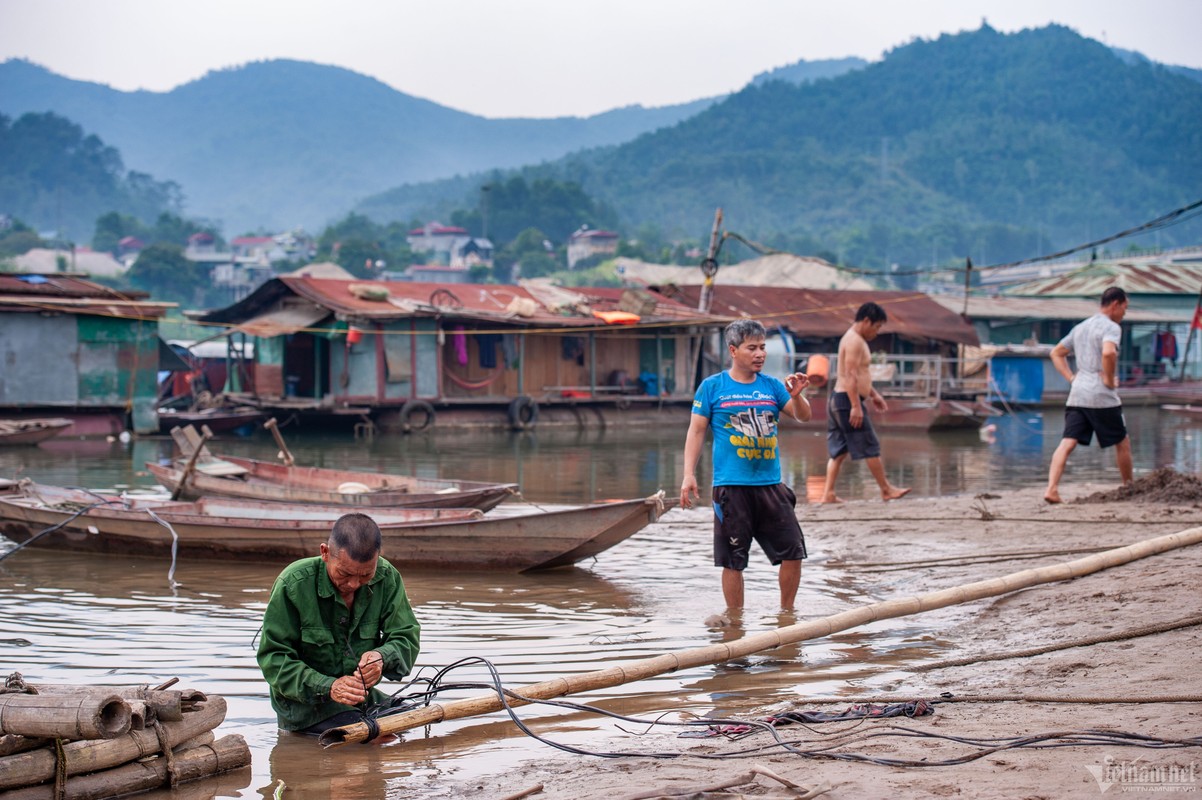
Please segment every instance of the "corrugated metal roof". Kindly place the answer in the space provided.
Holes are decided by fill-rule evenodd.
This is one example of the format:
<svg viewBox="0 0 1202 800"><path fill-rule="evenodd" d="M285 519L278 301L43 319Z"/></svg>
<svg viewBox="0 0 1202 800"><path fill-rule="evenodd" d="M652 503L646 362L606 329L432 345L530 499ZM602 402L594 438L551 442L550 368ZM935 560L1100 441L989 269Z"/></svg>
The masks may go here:
<svg viewBox="0 0 1202 800"><path fill-rule="evenodd" d="M0 273L0 311L54 310L59 312L142 318L155 318L163 316L175 303L146 301L147 293L138 291L119 291L91 282L79 277L59 274L39 275Z"/></svg>
<svg viewBox="0 0 1202 800"><path fill-rule="evenodd" d="M1161 261L1126 262L1122 260L1096 263L1071 273L1024 283L1006 290L1005 294L1015 296L1049 296L1099 298L1104 290L1112 286L1122 287L1129 295L1185 295L1196 296L1202 288L1202 264Z"/></svg>
<svg viewBox="0 0 1202 800"><path fill-rule="evenodd" d="M995 297L970 295L967 313L971 320L1063 320L1078 321L1083 320L1098 312L1099 308L1097 301L1083 298L1026 296L1022 297ZM1192 318L1193 310L1156 310L1139 307L1138 303L1131 303L1124 318L1125 323L1156 323L1189 322ZM964 299L955 295L933 295L932 299L952 312L959 314L964 308Z"/></svg>
<svg viewBox="0 0 1202 800"><path fill-rule="evenodd" d="M740 285L847 290L871 290L874 284L847 271L841 270L820 258L795 256L790 254L775 254L720 267L717 280L720 285ZM698 285L704 283L704 275L698 266L678 266L653 264L619 256L615 261L615 265L627 280L644 282L649 285Z"/></svg>
<svg viewBox="0 0 1202 800"><path fill-rule="evenodd" d="M330 315L330 311L323 307L306 304L302 306L287 306L263 313L241 323L234 329L253 336L265 338L289 334L309 328Z"/></svg>
<svg viewBox="0 0 1202 800"><path fill-rule="evenodd" d="M568 310L552 312L533 294L522 286L481 284L345 280L286 275L268 282L240 302L200 317L201 321L229 324L243 323L275 307L284 296L295 295L331 311L341 319L382 320L437 316L540 327L592 327L602 324L590 311L615 309L623 290L574 287L562 294L576 293L589 305L589 313ZM640 324L694 324L723 321L667 297L657 296L654 312L640 318ZM514 312L519 305L530 314ZM366 299L374 294L384 299Z"/></svg>
<svg viewBox="0 0 1202 800"><path fill-rule="evenodd" d="M818 338L840 338L852 323L856 310L865 302L873 300L884 308L889 318L881 333L974 345L980 344L973 325L924 294L913 292L800 289L777 287L742 286L715 286L711 309L716 314L732 317L749 316L769 326L779 325L788 327L795 335ZM702 288L697 286L676 287L674 295L696 305Z"/></svg>

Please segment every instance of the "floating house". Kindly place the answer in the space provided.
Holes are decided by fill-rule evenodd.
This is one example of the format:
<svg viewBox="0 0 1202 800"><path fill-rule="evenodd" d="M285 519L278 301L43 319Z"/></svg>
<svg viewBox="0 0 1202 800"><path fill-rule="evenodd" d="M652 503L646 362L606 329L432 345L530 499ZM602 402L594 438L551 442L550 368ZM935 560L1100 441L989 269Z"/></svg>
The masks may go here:
<svg viewBox="0 0 1202 800"><path fill-rule="evenodd" d="M876 339L870 345L875 360L871 368L875 387L889 400L890 411L876 419L884 427L920 429L979 426L993 411L982 401L988 389L987 371L970 375L965 372L960 348L979 344L977 333L969 323L921 292L813 289L772 286L718 285L713 288L711 312L722 317L750 316L762 322L769 332L767 373L778 375L798 369L830 380L824 390L812 395L813 425L825 426L828 391L833 384L839 340L853 323L855 312L865 302L874 301L885 309L889 319ZM693 306L700 301L701 286L658 287L658 291ZM700 370L705 376L724 367L725 348L715 342Z"/></svg>
<svg viewBox="0 0 1202 800"><path fill-rule="evenodd" d="M159 337L158 322L175 304L148 301L144 292L119 292L73 275L61 274L0 274L0 417L27 418L49 415L72 419L74 424L64 434L83 436L114 435L130 430L139 433L157 433L157 370L184 366Z"/></svg>
<svg viewBox="0 0 1202 800"><path fill-rule="evenodd" d="M993 384L990 388L990 400L1003 405L1062 405L1069 391L1069 384L1055 369L1050 359L1051 348L1076 324L1098 312L1098 300L1073 297L1023 297L970 295L966 304L963 297L947 295L933 298L949 310L964 314L978 333L982 346L965 352L966 359L988 361ZM1119 388L1129 404L1134 400L1133 388L1152 384L1180 371L1185 350L1178 348L1177 332L1182 332L1181 345L1186 341L1193 310L1155 308L1143 303L1132 302L1122 324L1123 334L1119 363L1121 377L1127 385ZM1199 356L1196 352L1190 360L1196 364ZM1171 342L1171 352L1165 353Z"/></svg>
<svg viewBox="0 0 1202 800"><path fill-rule="evenodd" d="M1121 379L1131 384L1169 377L1197 379L1202 377L1202 343L1188 344L1193 330L1191 323L1202 299L1202 262L1175 260L1174 253L1157 258L1147 257L1098 261L1075 271L1014 286L1005 291L1007 296L1035 299L1077 299L1091 302L1092 310L1072 324L1096 312L1101 294L1111 286L1123 287L1130 301L1119 358ZM1168 351L1173 357L1166 356L1166 347L1171 340L1173 346ZM1149 313L1158 315L1157 319L1145 319ZM1191 349L1190 359L1185 359L1185 349Z"/></svg>
<svg viewBox="0 0 1202 800"><path fill-rule="evenodd" d="M616 288L564 289L534 280L515 285L363 281L288 275L271 280L234 305L194 317L202 323L225 327L230 336L254 339L253 392L228 393L231 400L284 414L358 417L387 429L416 430L433 425L436 417L447 414L460 421L528 428L540 419L582 422L587 413L603 420L607 409L691 401L693 390L688 365L696 362L703 338L728 322L651 292Z"/></svg>

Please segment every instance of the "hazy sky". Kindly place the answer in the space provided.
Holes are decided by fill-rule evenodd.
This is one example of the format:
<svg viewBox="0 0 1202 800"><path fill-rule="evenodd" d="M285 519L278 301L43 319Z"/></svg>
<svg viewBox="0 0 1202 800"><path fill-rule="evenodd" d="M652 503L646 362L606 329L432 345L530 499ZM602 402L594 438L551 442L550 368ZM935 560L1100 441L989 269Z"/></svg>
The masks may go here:
<svg viewBox="0 0 1202 800"><path fill-rule="evenodd" d="M983 18L1003 33L1058 22L1106 44L1139 51L1163 63L1202 68L1202 0L720 0L192 0L0 0L0 59L23 57L65 76L107 84L122 90L167 90L214 70L263 59L290 58L340 66L374 77L401 91L488 117L586 115L630 104L665 105L738 90L759 72L798 61L853 56L874 60L898 44L979 27Z"/></svg>

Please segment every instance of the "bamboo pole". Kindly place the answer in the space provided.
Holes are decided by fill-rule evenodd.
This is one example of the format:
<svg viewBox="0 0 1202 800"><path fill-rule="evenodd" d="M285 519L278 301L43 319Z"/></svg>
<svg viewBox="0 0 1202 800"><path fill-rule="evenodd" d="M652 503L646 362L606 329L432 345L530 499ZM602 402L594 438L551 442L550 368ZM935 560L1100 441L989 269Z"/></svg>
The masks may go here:
<svg viewBox="0 0 1202 800"><path fill-rule="evenodd" d="M173 501L179 500L185 490L187 485L190 480L198 460L205 447L206 442L211 438L210 432L206 429L200 441L191 454L182 473L178 484L172 493L170 499Z"/></svg>
<svg viewBox="0 0 1202 800"><path fill-rule="evenodd" d="M273 417L266 421L263 426L271 432L280 450L279 456L282 460L285 466L292 467L295 462L279 430L276 419Z"/></svg>
<svg viewBox="0 0 1202 800"><path fill-rule="evenodd" d="M132 686L127 685L101 686L61 684L29 684L40 696L114 694L128 701L142 701L145 705L148 716L146 721L150 722L156 719L162 721L177 721L183 718L184 714L193 712L202 707L208 697L204 693L194 689L172 690L150 689L146 685Z"/></svg>
<svg viewBox="0 0 1202 800"><path fill-rule="evenodd" d="M168 780L166 758L158 757L142 761L135 761L116 768L77 777L66 782L63 800L99 800L152 789L164 786ZM251 765L250 749L241 735L230 734L211 744L181 751L174 756L177 781L181 783L196 780ZM55 800L55 789L53 782L0 793L0 800Z"/></svg>
<svg viewBox="0 0 1202 800"><path fill-rule="evenodd" d="M117 694L49 695L17 693L0 694L0 733L32 737L82 739L110 739L127 733L131 726L131 711L127 702Z"/></svg>
<svg viewBox="0 0 1202 800"><path fill-rule="evenodd" d="M127 736L101 741L75 741L64 744L67 776L105 770L160 751L162 747L154 730L131 731ZM52 747L0 757L0 790L53 780L55 774L56 758ZM172 748L215 728L225 720L227 704L223 696L211 696L203 708L177 722L162 722L168 746Z"/></svg>
<svg viewBox="0 0 1202 800"><path fill-rule="evenodd" d="M514 690L518 694L538 701L585 691L607 688L687 668L723 662L787 644L823 637L876 621L901 617L1004 594L1037 585L1080 577L1149 556L1202 542L1202 527L1196 527L1073 560L919 595L866 605L837 614L717 644L670 653L596 671L548 680ZM441 704L435 703L421 709L378 719L379 734L392 734L444 721L494 712L503 707L496 693ZM330 729L319 736L319 743L326 748L367 740L369 733L365 722ZM516 706L524 703L511 697L508 704Z"/></svg>

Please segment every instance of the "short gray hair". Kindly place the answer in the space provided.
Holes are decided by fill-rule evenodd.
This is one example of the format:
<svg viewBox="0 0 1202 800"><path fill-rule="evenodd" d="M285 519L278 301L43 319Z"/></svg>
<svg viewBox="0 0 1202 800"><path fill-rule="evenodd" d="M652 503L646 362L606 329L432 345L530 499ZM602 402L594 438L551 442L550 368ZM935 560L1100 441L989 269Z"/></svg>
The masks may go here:
<svg viewBox="0 0 1202 800"><path fill-rule="evenodd" d="M766 328L758 320L748 319L739 319L727 326L724 332L724 340L728 346L738 348L745 340L753 338L767 338Z"/></svg>
<svg viewBox="0 0 1202 800"><path fill-rule="evenodd" d="M352 560L358 563L374 561L379 555L382 548L382 533L376 522L366 515L359 513L351 513L342 516L335 522L327 543L330 551L337 553L344 553Z"/></svg>

